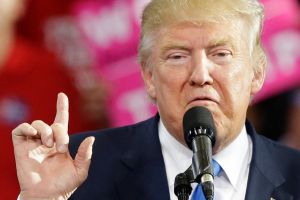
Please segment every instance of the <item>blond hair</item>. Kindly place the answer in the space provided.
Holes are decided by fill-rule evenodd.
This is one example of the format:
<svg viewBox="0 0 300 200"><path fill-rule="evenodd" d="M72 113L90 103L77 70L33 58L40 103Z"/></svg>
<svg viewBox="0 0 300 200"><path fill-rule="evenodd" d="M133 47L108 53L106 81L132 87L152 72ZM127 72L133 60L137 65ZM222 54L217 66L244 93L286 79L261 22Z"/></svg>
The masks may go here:
<svg viewBox="0 0 300 200"><path fill-rule="evenodd" d="M213 22L218 22L234 20L236 18L244 20L250 31L249 36L249 46L251 55L261 64L265 65L266 60L264 52L261 46L261 39L262 23L264 15L262 5L256 0L153 0L145 7L142 18L142 26L139 49L139 61L142 67L148 67L152 65L151 60L151 55L156 34L164 27L184 21ZM256 61L254 64L257 65Z"/></svg>

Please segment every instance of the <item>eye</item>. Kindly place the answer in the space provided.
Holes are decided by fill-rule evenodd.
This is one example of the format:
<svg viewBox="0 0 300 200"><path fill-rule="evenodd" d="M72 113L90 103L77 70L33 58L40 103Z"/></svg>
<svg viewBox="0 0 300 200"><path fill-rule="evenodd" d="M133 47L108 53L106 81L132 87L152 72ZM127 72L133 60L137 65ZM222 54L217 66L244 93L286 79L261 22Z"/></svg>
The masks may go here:
<svg viewBox="0 0 300 200"><path fill-rule="evenodd" d="M223 57L232 56L232 55L231 51L225 50L218 50L215 52L213 52L213 56L216 57Z"/></svg>
<svg viewBox="0 0 300 200"><path fill-rule="evenodd" d="M186 63L187 61L188 63L189 56L190 55L184 52L174 52L172 53L171 53L166 56L166 60L168 64L173 65L181 65Z"/></svg>
<svg viewBox="0 0 300 200"><path fill-rule="evenodd" d="M214 55L220 57L225 57L231 55L231 53L229 52L219 52Z"/></svg>
<svg viewBox="0 0 300 200"><path fill-rule="evenodd" d="M216 50L211 53L211 58L215 63L220 64L226 64L230 62L233 56L232 52L229 50Z"/></svg>
<svg viewBox="0 0 300 200"><path fill-rule="evenodd" d="M176 54L172 54L168 56L168 59L177 60L183 59L187 56L182 55L184 54L174 53Z"/></svg>

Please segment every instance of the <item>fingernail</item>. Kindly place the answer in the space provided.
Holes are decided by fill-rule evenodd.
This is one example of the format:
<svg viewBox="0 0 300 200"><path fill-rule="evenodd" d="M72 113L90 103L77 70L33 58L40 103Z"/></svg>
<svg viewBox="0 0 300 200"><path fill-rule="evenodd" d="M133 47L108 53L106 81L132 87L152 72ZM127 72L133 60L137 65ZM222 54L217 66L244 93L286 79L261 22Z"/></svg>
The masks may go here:
<svg viewBox="0 0 300 200"><path fill-rule="evenodd" d="M50 136L50 139L49 137L46 143L46 144L48 147L52 147L53 145L53 140Z"/></svg>
<svg viewBox="0 0 300 200"><path fill-rule="evenodd" d="M66 153L68 150L68 148L66 144L62 144L57 146L57 151L61 153Z"/></svg>

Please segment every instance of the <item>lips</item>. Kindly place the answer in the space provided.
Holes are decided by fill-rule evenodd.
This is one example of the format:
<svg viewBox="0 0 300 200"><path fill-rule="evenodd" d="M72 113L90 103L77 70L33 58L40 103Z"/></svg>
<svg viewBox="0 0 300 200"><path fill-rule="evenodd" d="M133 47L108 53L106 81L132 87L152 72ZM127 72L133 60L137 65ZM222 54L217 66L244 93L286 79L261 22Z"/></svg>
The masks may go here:
<svg viewBox="0 0 300 200"><path fill-rule="evenodd" d="M203 100L212 101L216 101L212 98L208 97L197 97L192 100L193 101Z"/></svg>
<svg viewBox="0 0 300 200"><path fill-rule="evenodd" d="M193 97L192 100L189 101L189 104L196 104L203 105L201 104L205 105L211 103L218 103L217 99L211 96L195 96L197 97Z"/></svg>

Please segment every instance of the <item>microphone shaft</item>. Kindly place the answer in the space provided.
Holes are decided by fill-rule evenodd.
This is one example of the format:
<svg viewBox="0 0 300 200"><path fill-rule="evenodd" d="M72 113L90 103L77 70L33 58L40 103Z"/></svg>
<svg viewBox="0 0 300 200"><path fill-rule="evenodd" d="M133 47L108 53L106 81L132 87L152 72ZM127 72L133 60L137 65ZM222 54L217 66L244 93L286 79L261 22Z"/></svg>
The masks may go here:
<svg viewBox="0 0 300 200"><path fill-rule="evenodd" d="M204 195L207 198L205 199L209 199L213 198L214 193L213 176L212 157L212 147L211 140L208 136L203 134L204 135L197 135L192 141L192 148L194 153L193 156L192 165L192 169L196 182L201 183Z"/></svg>
<svg viewBox="0 0 300 200"><path fill-rule="evenodd" d="M212 157L212 148L211 141L209 137L205 135L198 135L193 139L192 144L193 153L192 164L192 169L196 182L200 183L201 182L201 178L203 174L209 174L213 175L213 169L211 165Z"/></svg>

